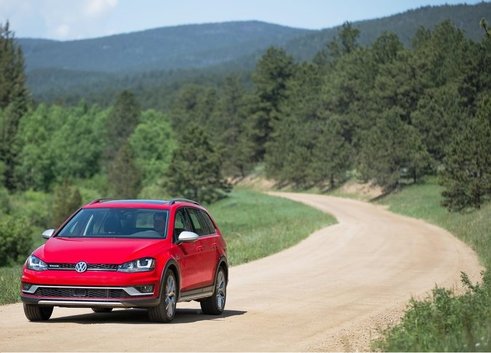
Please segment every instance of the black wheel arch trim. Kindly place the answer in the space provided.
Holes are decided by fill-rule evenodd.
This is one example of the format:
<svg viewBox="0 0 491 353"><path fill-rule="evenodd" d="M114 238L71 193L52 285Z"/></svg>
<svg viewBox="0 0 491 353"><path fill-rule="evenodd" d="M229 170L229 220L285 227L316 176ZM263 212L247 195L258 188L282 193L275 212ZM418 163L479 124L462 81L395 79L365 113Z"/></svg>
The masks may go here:
<svg viewBox="0 0 491 353"><path fill-rule="evenodd" d="M161 274L160 278L160 282L159 297L158 296L159 301L160 301L162 294L162 288L164 277L166 273L169 269L171 266L175 268L175 278L176 276L178 295L177 297L178 299L181 293L181 276L180 269L178 263L174 259L170 259L166 264Z"/></svg>
<svg viewBox="0 0 491 353"><path fill-rule="evenodd" d="M225 270L226 279L227 285L229 281L229 269L228 262L226 256L222 255L219 260L218 263L215 273L215 279L219 269L222 265L223 263Z"/></svg>

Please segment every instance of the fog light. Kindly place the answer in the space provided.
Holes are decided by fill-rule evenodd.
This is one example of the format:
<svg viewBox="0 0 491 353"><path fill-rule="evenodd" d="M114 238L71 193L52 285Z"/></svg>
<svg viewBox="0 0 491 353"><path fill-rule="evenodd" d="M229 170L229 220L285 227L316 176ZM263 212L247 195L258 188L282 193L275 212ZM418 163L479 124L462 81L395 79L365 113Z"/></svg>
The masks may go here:
<svg viewBox="0 0 491 353"><path fill-rule="evenodd" d="M28 291L32 286L31 284L27 283L22 283L22 290L24 291Z"/></svg>
<svg viewBox="0 0 491 353"><path fill-rule="evenodd" d="M153 293L154 287L153 285L142 285L144 286L139 286L135 287L139 292L144 293Z"/></svg>

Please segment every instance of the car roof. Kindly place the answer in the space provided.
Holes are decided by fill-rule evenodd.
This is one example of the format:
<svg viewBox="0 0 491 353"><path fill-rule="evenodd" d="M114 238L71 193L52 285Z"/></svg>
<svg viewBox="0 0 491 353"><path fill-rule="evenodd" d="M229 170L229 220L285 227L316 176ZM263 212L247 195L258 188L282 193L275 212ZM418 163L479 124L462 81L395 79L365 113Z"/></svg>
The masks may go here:
<svg viewBox="0 0 491 353"><path fill-rule="evenodd" d="M199 203L195 201L181 198L174 199L166 200L142 199L125 199L121 200L109 199L97 199L84 206L83 208L143 208L164 209L168 209L173 205L178 204L199 205Z"/></svg>

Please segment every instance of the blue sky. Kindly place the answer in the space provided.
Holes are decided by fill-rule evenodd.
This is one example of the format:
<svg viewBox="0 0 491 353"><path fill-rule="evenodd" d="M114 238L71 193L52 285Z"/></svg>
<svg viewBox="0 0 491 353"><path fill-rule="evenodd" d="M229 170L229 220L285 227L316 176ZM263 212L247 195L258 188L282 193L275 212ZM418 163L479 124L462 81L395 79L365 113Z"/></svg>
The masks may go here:
<svg viewBox="0 0 491 353"><path fill-rule="evenodd" d="M313 29L327 28L341 24L346 21L354 21L382 17L427 5L455 4L465 2L461 0L298 0L0 0L0 22L9 21L17 37L27 37L57 39L63 40L95 37L159 27L185 24L248 20L257 20L294 27ZM464 3L473 4L480 2L480 0L468 0Z"/></svg>

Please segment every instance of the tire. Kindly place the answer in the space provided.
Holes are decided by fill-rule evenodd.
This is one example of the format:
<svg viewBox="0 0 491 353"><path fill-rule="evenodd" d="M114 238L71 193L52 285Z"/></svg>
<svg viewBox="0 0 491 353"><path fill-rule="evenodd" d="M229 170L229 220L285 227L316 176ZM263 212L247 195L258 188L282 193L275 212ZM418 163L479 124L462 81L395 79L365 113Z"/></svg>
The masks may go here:
<svg viewBox="0 0 491 353"><path fill-rule="evenodd" d="M91 308L93 312L98 313L108 313L112 311L113 309L114 308L106 307L94 307L92 308Z"/></svg>
<svg viewBox="0 0 491 353"><path fill-rule="evenodd" d="M24 311L26 318L30 321L44 321L48 320L51 316L53 311L53 306L43 306L28 304L24 304L23 307L24 307Z"/></svg>
<svg viewBox="0 0 491 353"><path fill-rule="evenodd" d="M220 267L217 272L215 280L214 288L214 292L212 296L201 301L200 303L203 314L216 315L221 315L224 311L226 300L226 292L227 280L224 267Z"/></svg>
<svg viewBox="0 0 491 353"><path fill-rule="evenodd" d="M170 322L174 319L175 314L178 295L177 288L177 283L174 272L168 269L164 276L159 304L155 307L153 307L148 310L149 318L152 321L157 322L161 322L165 323Z"/></svg>

